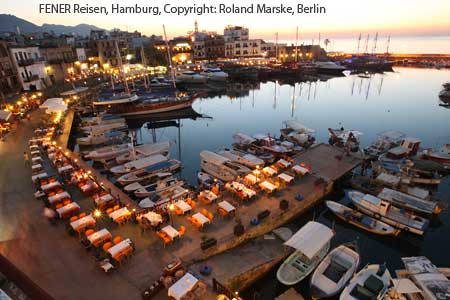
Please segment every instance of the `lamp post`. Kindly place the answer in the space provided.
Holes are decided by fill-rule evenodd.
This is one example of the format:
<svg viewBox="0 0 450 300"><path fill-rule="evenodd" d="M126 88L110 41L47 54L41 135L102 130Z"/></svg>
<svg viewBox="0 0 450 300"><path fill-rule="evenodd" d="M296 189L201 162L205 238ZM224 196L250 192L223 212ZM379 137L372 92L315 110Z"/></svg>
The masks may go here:
<svg viewBox="0 0 450 300"><path fill-rule="evenodd" d="M170 204L169 207L169 217L171 226L173 226L173 224L172 211L175 209L174 204Z"/></svg>

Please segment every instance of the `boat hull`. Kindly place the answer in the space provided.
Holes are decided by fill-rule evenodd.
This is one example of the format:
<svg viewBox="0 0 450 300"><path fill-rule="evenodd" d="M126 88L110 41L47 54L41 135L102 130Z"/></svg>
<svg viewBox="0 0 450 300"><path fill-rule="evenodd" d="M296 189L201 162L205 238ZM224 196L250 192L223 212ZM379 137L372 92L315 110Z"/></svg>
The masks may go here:
<svg viewBox="0 0 450 300"><path fill-rule="evenodd" d="M192 99L190 100L182 101L178 101L173 103L169 103L172 105L165 105L163 104L158 106L154 105L147 105L149 106L143 105L140 109L135 111L121 112L112 112L112 113L123 116L127 117L128 116L132 116L143 115L154 114L172 111L184 109L191 107L194 100Z"/></svg>

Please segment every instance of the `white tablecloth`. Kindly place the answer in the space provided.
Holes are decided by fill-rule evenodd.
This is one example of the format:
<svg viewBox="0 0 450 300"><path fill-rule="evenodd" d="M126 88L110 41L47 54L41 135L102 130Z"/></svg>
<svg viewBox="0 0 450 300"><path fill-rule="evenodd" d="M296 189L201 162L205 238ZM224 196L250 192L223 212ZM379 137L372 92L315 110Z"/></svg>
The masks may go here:
<svg viewBox="0 0 450 300"><path fill-rule="evenodd" d="M35 163L42 162L42 158L40 156L32 158L32 162Z"/></svg>
<svg viewBox="0 0 450 300"><path fill-rule="evenodd" d="M115 198L110 194L106 194L100 197L98 197L98 196L94 198L95 203L98 205L105 203L107 203L107 202L112 200Z"/></svg>
<svg viewBox="0 0 450 300"><path fill-rule="evenodd" d="M276 186L273 184L267 181L265 181L259 184L260 188L261 188L268 191L269 192L274 192L272 191L276 190Z"/></svg>
<svg viewBox="0 0 450 300"><path fill-rule="evenodd" d="M278 179L279 178L286 182L286 183L290 183L295 178L285 173L281 173L283 174L278 175Z"/></svg>
<svg viewBox="0 0 450 300"><path fill-rule="evenodd" d="M176 206L181 210L183 211L183 213L190 211L192 208L191 206L184 201L182 200L180 200L176 202L175 205Z"/></svg>
<svg viewBox="0 0 450 300"><path fill-rule="evenodd" d="M117 256L118 255L123 251L128 248L131 247L131 243L132 243L130 239L126 239L111 247L108 251L111 255L113 257Z"/></svg>
<svg viewBox="0 0 450 300"><path fill-rule="evenodd" d="M290 166L291 164L290 162L285 160L286 159L281 159L277 161L277 165L278 164L286 168Z"/></svg>
<svg viewBox="0 0 450 300"><path fill-rule="evenodd" d="M95 224L95 220L92 216L91 214L88 215L75 221L70 223L71 227L75 230L86 227L88 225Z"/></svg>
<svg viewBox="0 0 450 300"><path fill-rule="evenodd" d="M219 197L211 191L209 190L205 190L199 193L201 194L201 195L206 198L210 201L214 201Z"/></svg>
<svg viewBox="0 0 450 300"><path fill-rule="evenodd" d="M126 208L128 207L123 207L109 214L109 217L113 219L115 221L120 218L124 216L130 215L132 213Z"/></svg>
<svg viewBox="0 0 450 300"><path fill-rule="evenodd" d="M223 201L219 203L218 202L219 207L220 207L229 213L230 212L234 211L235 209L235 207L228 202L227 201Z"/></svg>
<svg viewBox="0 0 450 300"><path fill-rule="evenodd" d="M179 234L177 230L170 225L169 225L162 228L162 232L163 230L172 240L177 237L178 237Z"/></svg>
<svg viewBox="0 0 450 300"><path fill-rule="evenodd" d="M68 165L58 168L58 173L62 174L60 173L66 172L72 170L73 170L73 166L71 165Z"/></svg>
<svg viewBox="0 0 450 300"><path fill-rule="evenodd" d="M48 177L48 174L45 172L35 175L34 174L31 178L33 182L35 182L39 179L41 178L45 178Z"/></svg>
<svg viewBox="0 0 450 300"><path fill-rule="evenodd" d="M78 204L76 202L72 202L68 204L67 205L60 208L56 210L60 217L67 212L71 211L72 210L78 209L80 208Z"/></svg>
<svg viewBox="0 0 450 300"><path fill-rule="evenodd" d="M50 190L57 187L60 187L61 185L59 181L54 181L56 182L52 182L41 186L41 189L44 191Z"/></svg>
<svg viewBox="0 0 450 300"><path fill-rule="evenodd" d="M42 165L40 164L34 164L36 165L32 165L32 169L34 172L34 170L42 168Z"/></svg>
<svg viewBox="0 0 450 300"><path fill-rule="evenodd" d="M276 170L270 167L266 167L262 169L263 173L268 174L266 175L272 176L276 174L277 172Z"/></svg>
<svg viewBox="0 0 450 300"><path fill-rule="evenodd" d="M196 219L201 225L203 225L207 223L210 223L210 220L202 214L201 213L197 213L192 216L192 217Z"/></svg>
<svg viewBox="0 0 450 300"><path fill-rule="evenodd" d="M255 175L251 174L247 174L244 178L244 180L250 184L255 184L260 181L260 178L257 178Z"/></svg>
<svg viewBox="0 0 450 300"><path fill-rule="evenodd" d="M96 232L95 232L89 236L88 235L88 240L93 244L101 240L102 241L108 238L111 238L112 236L110 232L106 229L102 229Z"/></svg>
<svg viewBox="0 0 450 300"><path fill-rule="evenodd" d="M52 204L66 198L71 198L70 194L68 192L64 191L64 192L57 194L53 196L48 197L48 201Z"/></svg>
<svg viewBox="0 0 450 300"><path fill-rule="evenodd" d="M303 175L307 174L308 172L309 174L309 170L308 169L298 165L296 165L292 167L292 171L293 170L297 173Z"/></svg>
<svg viewBox="0 0 450 300"><path fill-rule="evenodd" d="M149 211L151 212L145 213L147 214L142 215L142 217L147 219L153 225L151 226L156 226L161 223L162 223L162 216L160 214L153 212Z"/></svg>
<svg viewBox="0 0 450 300"><path fill-rule="evenodd" d="M171 286L168 290L168 295L169 297L173 297L174 299L179 300L189 292L195 287L198 281L199 280L189 273L186 273L186 274Z"/></svg>

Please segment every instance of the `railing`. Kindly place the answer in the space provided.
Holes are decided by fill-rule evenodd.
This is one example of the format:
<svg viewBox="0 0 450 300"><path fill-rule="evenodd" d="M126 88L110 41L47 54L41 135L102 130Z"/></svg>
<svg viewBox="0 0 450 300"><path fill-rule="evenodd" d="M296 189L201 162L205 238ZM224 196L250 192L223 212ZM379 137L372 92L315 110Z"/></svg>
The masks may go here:
<svg viewBox="0 0 450 300"><path fill-rule="evenodd" d="M39 57L35 58L25 59L18 60L18 65L20 66L24 66L31 65L38 62L44 62L45 60L45 58L43 57Z"/></svg>
<svg viewBox="0 0 450 300"><path fill-rule="evenodd" d="M31 82L39 80L39 76L37 75L34 75L30 76L23 80L23 81L29 83L27 82Z"/></svg>

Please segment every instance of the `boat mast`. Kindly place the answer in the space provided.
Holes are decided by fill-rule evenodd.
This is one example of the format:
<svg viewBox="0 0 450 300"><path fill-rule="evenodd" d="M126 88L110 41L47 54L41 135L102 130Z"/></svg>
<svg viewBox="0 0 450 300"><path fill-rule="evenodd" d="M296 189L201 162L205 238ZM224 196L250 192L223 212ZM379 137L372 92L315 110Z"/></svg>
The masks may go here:
<svg viewBox="0 0 450 300"><path fill-rule="evenodd" d="M368 47L370 35L371 34L367 34L367 37L365 43L365 54L368 54Z"/></svg>
<svg viewBox="0 0 450 300"><path fill-rule="evenodd" d="M276 63L278 60L278 32L276 32L275 35L276 42L275 49L276 59Z"/></svg>
<svg viewBox="0 0 450 300"><path fill-rule="evenodd" d="M297 25L296 29L296 33L295 48L295 63L299 62L298 61L298 39L299 29Z"/></svg>
<svg viewBox="0 0 450 300"><path fill-rule="evenodd" d="M360 32L358 39L357 50L356 54L359 55L360 49L361 35L361 34Z"/></svg>
<svg viewBox="0 0 450 300"><path fill-rule="evenodd" d="M122 59L118 44L117 40L115 40L115 44L117 57L120 71L121 72L122 78L124 82L126 91L129 96L131 96L131 95L127 81L124 71L123 66Z"/></svg>
<svg viewBox="0 0 450 300"><path fill-rule="evenodd" d="M173 87L176 88L176 85L174 73L172 62L170 49L166 33L165 25L163 25L163 29L165 41L166 46L167 50L168 62L171 74L172 84L173 82Z"/></svg>
<svg viewBox="0 0 450 300"><path fill-rule="evenodd" d="M141 58L141 62L144 67L144 84L146 90L147 88L148 90L149 86L147 82L148 81L146 67L146 63L144 49L143 45L142 44L140 50Z"/></svg>
<svg viewBox="0 0 450 300"><path fill-rule="evenodd" d="M387 44L386 52L386 56L390 55L389 54L390 42L390 35L388 35Z"/></svg>
<svg viewBox="0 0 450 300"><path fill-rule="evenodd" d="M377 43L378 37L378 33L377 31L374 39L374 43L372 51L372 55L375 55L376 53Z"/></svg>

